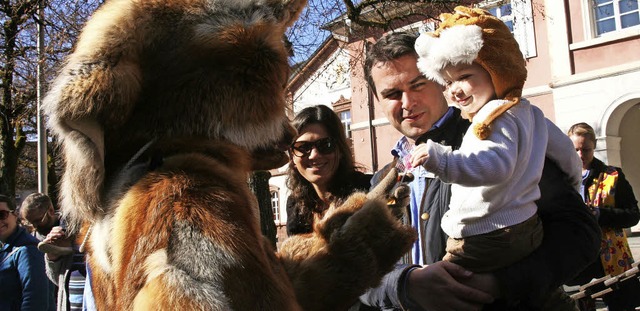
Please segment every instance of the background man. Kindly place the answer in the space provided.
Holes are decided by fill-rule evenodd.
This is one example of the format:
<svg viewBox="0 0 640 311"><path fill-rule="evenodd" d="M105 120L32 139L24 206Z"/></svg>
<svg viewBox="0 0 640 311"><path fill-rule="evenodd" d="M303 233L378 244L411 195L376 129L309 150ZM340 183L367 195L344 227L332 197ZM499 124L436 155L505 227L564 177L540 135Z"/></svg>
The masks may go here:
<svg viewBox="0 0 640 311"><path fill-rule="evenodd" d="M58 215L55 211L51 199L46 194L40 193L33 193L27 196L21 205L20 212L22 219L29 223L33 228L35 230L33 234L38 240L43 241L52 228L60 225L60 219Z"/></svg>

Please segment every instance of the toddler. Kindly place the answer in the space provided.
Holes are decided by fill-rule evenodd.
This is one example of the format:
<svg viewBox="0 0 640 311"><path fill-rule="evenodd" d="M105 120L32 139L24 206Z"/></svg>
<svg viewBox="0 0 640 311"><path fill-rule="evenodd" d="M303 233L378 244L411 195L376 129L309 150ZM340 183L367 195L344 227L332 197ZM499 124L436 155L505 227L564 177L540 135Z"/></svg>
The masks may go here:
<svg viewBox="0 0 640 311"><path fill-rule="evenodd" d="M507 26L500 20L484 10L457 6L453 14L442 14L440 27L432 33L423 33L415 43L419 57L418 66L426 77L445 86L445 95L451 104L457 105L472 123L464 137L460 149L455 151L430 140L414 149L410 160L413 166L421 165L444 181L452 183L450 209L442 219L442 230L449 235L446 258L476 272L491 271L518 261L540 245L543 233L535 202L541 196L538 186L546 156L556 162L577 189L580 181L580 163L566 135L543 115L542 111L520 96L527 74L525 62L518 45Z"/></svg>

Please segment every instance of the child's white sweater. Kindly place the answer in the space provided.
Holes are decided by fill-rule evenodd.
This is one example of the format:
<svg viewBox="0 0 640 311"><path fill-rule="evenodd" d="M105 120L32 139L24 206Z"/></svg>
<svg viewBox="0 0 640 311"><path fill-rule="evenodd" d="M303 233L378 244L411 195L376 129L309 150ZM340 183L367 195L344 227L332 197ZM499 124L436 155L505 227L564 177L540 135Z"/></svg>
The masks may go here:
<svg viewBox="0 0 640 311"><path fill-rule="evenodd" d="M540 109L532 105L524 99L519 103L493 121L491 135L485 140L478 139L473 132L475 122L479 122L498 106L504 104L505 100L494 100L489 102L478 111L473 123L465 135L459 150L452 151L450 147L427 141L429 156L423 167L440 177L443 181L452 183L450 209L442 218L442 228L450 237L459 238L481 234L521 223L535 214L537 210L535 201L540 198L539 184L546 155L557 164L567 174L571 183L578 189L581 177L581 163L570 140L561 130L545 117Z"/></svg>

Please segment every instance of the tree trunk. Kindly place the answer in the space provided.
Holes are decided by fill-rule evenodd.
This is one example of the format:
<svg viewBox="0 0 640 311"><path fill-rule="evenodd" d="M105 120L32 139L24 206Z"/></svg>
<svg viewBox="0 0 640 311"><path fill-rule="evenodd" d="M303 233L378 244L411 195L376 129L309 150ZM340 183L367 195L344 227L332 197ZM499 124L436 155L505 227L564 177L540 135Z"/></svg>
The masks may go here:
<svg viewBox="0 0 640 311"><path fill-rule="evenodd" d="M262 234L268 238L272 242L272 246L276 248L276 229L273 212L271 204L271 197L269 187L269 181L271 174L267 171L256 171L251 174L249 181L249 185L256 197L258 202L260 213L260 222Z"/></svg>

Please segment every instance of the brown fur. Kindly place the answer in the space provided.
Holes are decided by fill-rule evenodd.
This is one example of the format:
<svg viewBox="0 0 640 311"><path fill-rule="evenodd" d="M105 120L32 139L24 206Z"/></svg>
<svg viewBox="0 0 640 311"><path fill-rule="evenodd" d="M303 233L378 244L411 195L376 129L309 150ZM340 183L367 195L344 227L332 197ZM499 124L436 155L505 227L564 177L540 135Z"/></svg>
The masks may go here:
<svg viewBox="0 0 640 311"><path fill-rule="evenodd" d="M283 260L284 266L290 275L298 299L304 310L345 310L357 300L363 289L379 283L386 272L390 271L399 258L410 249L411 243L416 237L415 231L408 227L403 227L392 214L384 199L369 200L364 193L355 193L346 202L314 226L314 233L291 237L283 245L279 253ZM309 291L308 284L312 284L313 291Z"/></svg>
<svg viewBox="0 0 640 311"><path fill-rule="evenodd" d="M281 147L289 144L294 133L285 115L284 85L288 76L287 53L282 40L285 29L290 26L305 5L305 0L180 0L164 1L142 0L108 0L91 18L44 101L52 130L62 141L65 169L61 185L61 207L73 233L83 224L90 224L87 257L92 273L92 289L99 310L302 310L334 310L351 304L365 289L376 284L410 246L415 233L399 225L381 201L358 194L317 226L317 233L298 247L291 241L288 251L276 254L260 233L256 202L246 183L251 169L279 167L288 161Z"/></svg>

